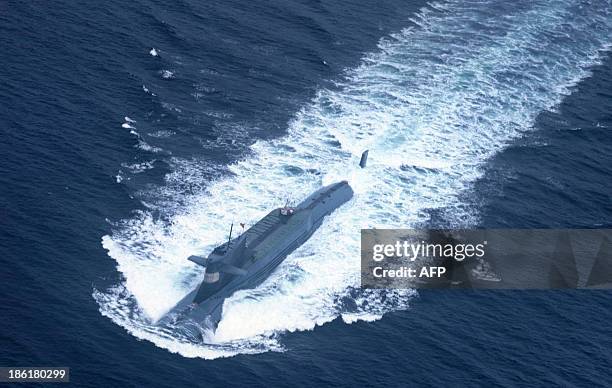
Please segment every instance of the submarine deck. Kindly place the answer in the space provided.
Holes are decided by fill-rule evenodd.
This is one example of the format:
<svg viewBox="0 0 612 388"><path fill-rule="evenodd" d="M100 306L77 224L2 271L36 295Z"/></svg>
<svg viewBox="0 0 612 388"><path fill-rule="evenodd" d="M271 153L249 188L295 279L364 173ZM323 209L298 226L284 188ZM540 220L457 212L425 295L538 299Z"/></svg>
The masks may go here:
<svg viewBox="0 0 612 388"><path fill-rule="evenodd" d="M244 235L247 241L247 246L254 249L259 244L267 237L275 231L279 226L283 224L283 220L281 218L280 209L274 209L264 217L247 230Z"/></svg>

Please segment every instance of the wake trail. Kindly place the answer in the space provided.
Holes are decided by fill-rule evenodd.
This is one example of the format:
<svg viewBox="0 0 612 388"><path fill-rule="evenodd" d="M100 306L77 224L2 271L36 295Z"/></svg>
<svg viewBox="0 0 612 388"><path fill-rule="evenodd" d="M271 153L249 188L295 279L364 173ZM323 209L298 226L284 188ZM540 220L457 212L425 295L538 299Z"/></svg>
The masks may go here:
<svg viewBox="0 0 612 388"><path fill-rule="evenodd" d="M360 65L347 71L333 88L322 90L295 115L284 138L254 143L251 156L228 167L233 175L202 184L207 188L189 199L188 203L172 210L170 220L159 220L147 211L121 223L111 236L103 236L103 244L125 280L113 288L93 292L102 313L134 335L188 357L213 358L282 349L281 333L308 330L340 317L348 324L357 320L377 320L389 311L407 309L414 290L363 290L359 289L360 228L405 228L427 223L431 209L445 209L451 223L464 226L478 223L477 209L467 209L458 198L482 175L486 161L533 127L537 114L555 108L579 81L589 76L589 69L600 62L612 39L611 3L604 1L587 6L575 1L514 3L449 1L431 3L414 16L411 27L380 40L377 51L365 55ZM223 319L205 344L195 344L151 324L201 281L201 271L185 259L193 253L207 253L224 239L231 221L252 224L287 198L298 201L322 185L347 178L356 193L352 200L329 217L311 239L287 258L259 288L239 291L225 302ZM198 179L196 162L185 162L168 179ZM361 171L357 166L361 151L370 149L369 167Z"/></svg>

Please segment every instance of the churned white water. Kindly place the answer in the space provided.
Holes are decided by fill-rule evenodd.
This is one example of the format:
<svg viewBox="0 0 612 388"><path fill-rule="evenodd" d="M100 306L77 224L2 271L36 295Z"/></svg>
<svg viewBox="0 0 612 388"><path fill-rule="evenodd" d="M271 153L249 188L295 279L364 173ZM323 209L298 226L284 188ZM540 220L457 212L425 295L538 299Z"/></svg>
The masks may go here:
<svg viewBox="0 0 612 388"><path fill-rule="evenodd" d="M145 211L119 225L111 236L104 236L102 242L125 280L113 288L93 292L102 313L134 335L188 357L212 358L282 349L282 333L308 330L341 317L346 322L380 319L386 312L408 308L414 290L369 291L359 289L359 229L369 227L409 227L427 222L429 209L445 209L454 224L476 224L477 213L461 206L459 197L482 173L486 160L532 128L538 113L555 107L600 59L612 39L612 25L609 1L599 6L582 6L572 1L540 2L509 6L506 2L477 2L451 1L431 4L415 15L412 26L381 40L376 51L365 55L360 65L346 71L333 90L320 90L315 98L296 112L283 138L253 144L251 157L228 167L233 174L204 185L207 189L189 199L188 203L174 210L169 220L159 221ZM203 344L192 343L167 330L161 330L151 324L201 281L201 271L185 258L197 252L205 254L225 239L230 222L251 224L288 198L297 202L322 185L347 178L356 193L352 200L329 217L311 239L286 259L272 275L258 288L240 291L226 301L218 330ZM167 179L200 179L188 170L202 168L186 162ZM369 165L364 171L357 167L359 156L364 149L370 149Z"/></svg>

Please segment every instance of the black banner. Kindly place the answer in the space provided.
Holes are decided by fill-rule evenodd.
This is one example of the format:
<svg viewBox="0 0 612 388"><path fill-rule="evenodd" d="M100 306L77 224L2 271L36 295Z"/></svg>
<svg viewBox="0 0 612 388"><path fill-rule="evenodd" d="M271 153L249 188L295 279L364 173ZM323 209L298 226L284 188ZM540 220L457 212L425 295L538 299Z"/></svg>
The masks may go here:
<svg viewBox="0 0 612 388"><path fill-rule="evenodd" d="M361 233L361 285L365 288L450 288L483 289L564 289L587 288L612 288L612 229L490 229L434 230L400 229L363 229Z"/></svg>

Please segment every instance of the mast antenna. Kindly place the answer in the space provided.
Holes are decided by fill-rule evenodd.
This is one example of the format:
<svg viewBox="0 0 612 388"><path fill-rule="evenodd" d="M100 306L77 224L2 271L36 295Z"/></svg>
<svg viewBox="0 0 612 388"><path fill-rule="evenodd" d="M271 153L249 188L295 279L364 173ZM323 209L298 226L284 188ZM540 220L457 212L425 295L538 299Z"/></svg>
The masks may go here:
<svg viewBox="0 0 612 388"><path fill-rule="evenodd" d="M227 249L231 248L230 247L231 238L233 229L233 223L232 221L230 228L230 230L228 238L228 244Z"/></svg>

